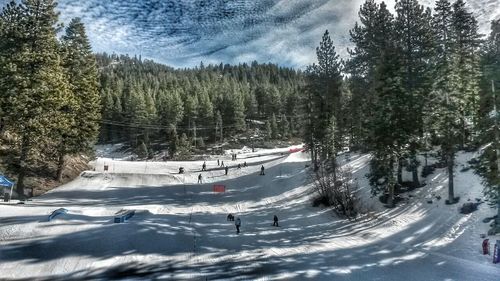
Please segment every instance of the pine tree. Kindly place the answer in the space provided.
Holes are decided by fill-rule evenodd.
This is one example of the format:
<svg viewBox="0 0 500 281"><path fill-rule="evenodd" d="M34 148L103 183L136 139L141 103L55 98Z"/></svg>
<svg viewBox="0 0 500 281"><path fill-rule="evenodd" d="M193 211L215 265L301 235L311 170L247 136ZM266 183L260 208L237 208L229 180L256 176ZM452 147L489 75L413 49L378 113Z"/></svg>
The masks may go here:
<svg viewBox="0 0 500 281"><path fill-rule="evenodd" d="M265 123L265 135L267 140L271 140L273 136L273 132L271 122L272 121L268 120Z"/></svg>
<svg viewBox="0 0 500 281"><path fill-rule="evenodd" d="M289 123L287 118L286 115L282 115L281 120L281 130L282 138L284 139L288 139L290 136L291 131L290 127L290 123Z"/></svg>
<svg viewBox="0 0 500 281"><path fill-rule="evenodd" d="M276 117L274 113L273 113L271 118L269 122L270 126L271 138L274 139L278 139L279 132Z"/></svg>
<svg viewBox="0 0 500 281"><path fill-rule="evenodd" d="M231 100L232 113L230 119L231 119L230 123L234 126L235 131L240 132L244 131L246 129L245 114L245 108L243 100L241 93L237 92L233 92L233 96Z"/></svg>
<svg viewBox="0 0 500 281"><path fill-rule="evenodd" d="M308 82L308 90L312 97L312 107L310 108L316 130L308 130L313 133L313 139L318 140L318 145L314 147L316 155L320 155L323 160L331 159L334 164L336 152L340 149L342 137L339 133L341 125L341 91L342 81L340 61L327 30L323 36L319 46L316 50L318 64L314 64L308 68L307 72ZM327 145L330 141L325 133L331 122L331 118L335 118L335 122L337 126L334 142L334 146Z"/></svg>
<svg viewBox="0 0 500 281"><path fill-rule="evenodd" d="M407 127L409 123L408 113L408 99L405 99L404 82L401 76L402 62L402 56L395 29L394 19L383 2L378 6L372 1L367 1L360 11L363 15L364 27L355 28L351 35L356 43L356 52L352 53L355 73L360 76L355 81L364 80L365 85L370 85L369 94L365 99L372 107L366 122L366 137L371 141L366 144L373 156L371 161L369 178L373 194L383 192L387 194L387 206L393 206L393 200L395 192L397 164L402 155L408 140ZM365 66L355 66L361 61L367 59Z"/></svg>
<svg viewBox="0 0 500 281"><path fill-rule="evenodd" d="M214 140L217 140L217 136L221 138L219 139L222 144L223 140L223 120L220 111L218 111L216 112L215 121L215 135Z"/></svg>
<svg viewBox="0 0 500 281"><path fill-rule="evenodd" d="M158 114L161 124L165 126L172 125L177 126L182 120L184 116L184 106L180 95L177 91L167 92L161 91L159 94L159 100L157 105L158 109Z"/></svg>
<svg viewBox="0 0 500 281"><path fill-rule="evenodd" d="M64 158L66 154L91 151L99 133L100 110L100 98L98 90L97 69L95 59L88 39L85 32L85 27L78 17L72 20L66 30L66 34L62 37L63 47L63 65L66 71L74 102L70 111L70 115L72 127L61 135L60 143L58 145L58 160L57 179L61 181L64 165Z"/></svg>
<svg viewBox="0 0 500 281"><path fill-rule="evenodd" d="M429 62L432 57L434 48L433 43L433 37L431 25L431 14L430 9L425 10L423 6L419 4L417 0L401 0L396 3L396 11L397 15L395 21L396 38L398 39L398 48L401 55L401 60L402 66L400 74L405 91L400 99L406 103L406 113L411 119L403 128L408 131L408 154L410 158L410 167L413 177L413 185L416 187L420 186L417 171L418 163L416 155L418 151L422 146L424 127L424 109L428 103L432 74Z"/></svg>
<svg viewBox="0 0 500 281"><path fill-rule="evenodd" d="M435 66L434 81L432 96L433 106L431 122L433 122L433 126L438 133L438 140L439 140L448 165L448 190L449 195L448 202L454 202L454 176L453 171L454 167L455 147L455 141L458 137L457 132L459 124L455 121L461 119L457 114L457 102L459 102L459 97L456 89L458 80L454 71L453 50L453 28L452 21L453 13L450 2L446 0L441 0L436 3L435 13L433 19L433 30L435 31L436 53L434 61Z"/></svg>
<svg viewBox="0 0 500 281"><path fill-rule="evenodd" d="M176 128L173 124L170 124L168 128L167 133L168 148L169 156L172 158L174 158L177 151L177 149L179 145L179 140Z"/></svg>
<svg viewBox="0 0 500 281"><path fill-rule="evenodd" d="M24 196L24 179L31 165L36 159L35 155L42 157L48 153L53 141L61 136L61 132L68 131L72 126L71 121L68 117L71 106L74 103L61 62L59 52L60 48L56 35L58 31L57 27L58 15L55 10L56 4L53 0L25 0L17 5L13 2L6 6L1 14L0 49L0 106L7 125L10 131L16 134L20 138L19 156L17 163L18 171L17 188L19 196Z"/></svg>
<svg viewBox="0 0 500 281"><path fill-rule="evenodd" d="M461 103L459 109L461 116L461 147L468 145L476 136L475 128L477 124L479 105L479 83L480 79L479 60L479 56L480 36L478 32L478 23L472 13L468 11L463 0L458 0L453 3L452 28L453 52L454 68L457 73L458 79L458 84L456 89L461 97Z"/></svg>
<svg viewBox="0 0 500 281"><path fill-rule="evenodd" d="M499 82L500 72L500 20L496 20L491 23L491 32L485 44L482 60L482 64L484 71L481 95L481 143L485 145L483 152L479 159L479 162L476 168L477 172L483 177L483 182L485 186L485 195L492 199L492 201L496 202L497 214L496 226L500 226L500 124L500 112L499 114L500 104Z"/></svg>
<svg viewBox="0 0 500 281"><path fill-rule="evenodd" d="M466 125L477 119L479 90L478 45L477 22L471 13L467 12L464 1L459 0L451 5L448 1L442 0L437 2L435 14L433 20L433 27L435 31L436 47L434 81L432 94L433 106L433 126L437 133L437 138L441 146L441 152L445 156L448 168L448 203L456 202L454 195L454 160L457 149L466 145L474 130Z"/></svg>
<svg viewBox="0 0 500 281"><path fill-rule="evenodd" d="M191 145L189 140L186 134L184 133L182 134L177 147L177 158L181 160L188 160L191 155Z"/></svg>
<svg viewBox="0 0 500 281"><path fill-rule="evenodd" d="M136 150L137 156L142 159L147 157L148 155L148 150L146 145L142 140Z"/></svg>
<svg viewBox="0 0 500 281"><path fill-rule="evenodd" d="M370 141L369 123L374 114L375 102L374 84L375 82L375 70L380 61L381 54L380 50L385 48L386 41L383 34L380 33L384 31L384 25L388 17L392 17L384 3L376 4L374 0L366 0L361 7L358 14L360 22L356 22L355 27L350 32L350 40L355 45L353 49L348 50L350 57L346 65L346 69L350 75L350 81L349 85L352 96L349 108L354 120L356 121L353 125L353 138L356 145L361 147L369 145Z"/></svg>

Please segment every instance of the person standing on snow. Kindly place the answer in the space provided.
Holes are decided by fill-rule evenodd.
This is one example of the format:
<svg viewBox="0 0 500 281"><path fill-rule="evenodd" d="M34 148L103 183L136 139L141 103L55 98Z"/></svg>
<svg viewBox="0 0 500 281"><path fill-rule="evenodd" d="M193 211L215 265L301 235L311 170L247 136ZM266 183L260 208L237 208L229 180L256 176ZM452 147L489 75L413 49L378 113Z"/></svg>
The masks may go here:
<svg viewBox="0 0 500 281"><path fill-rule="evenodd" d="M217 166L220 166L220 162L218 158L217 161Z"/></svg>
<svg viewBox="0 0 500 281"><path fill-rule="evenodd" d="M261 169L260 175L265 175L264 171L265 169L263 165L262 164Z"/></svg>
<svg viewBox="0 0 500 281"><path fill-rule="evenodd" d="M206 171L206 163L204 160L204 163L202 165L202 171Z"/></svg>
<svg viewBox="0 0 500 281"><path fill-rule="evenodd" d="M241 221L239 217L238 218L237 217L235 221L236 231L237 229L236 233L239 234L240 232Z"/></svg>
<svg viewBox="0 0 500 281"><path fill-rule="evenodd" d="M225 175L229 174L228 173L228 171L229 167L227 165L225 168Z"/></svg>
<svg viewBox="0 0 500 281"><path fill-rule="evenodd" d="M202 174L199 174L198 179L198 183L201 184L202 182Z"/></svg>
<svg viewBox="0 0 500 281"><path fill-rule="evenodd" d="M279 227L278 222L278 218L275 214L273 220L274 221L273 224L273 226Z"/></svg>

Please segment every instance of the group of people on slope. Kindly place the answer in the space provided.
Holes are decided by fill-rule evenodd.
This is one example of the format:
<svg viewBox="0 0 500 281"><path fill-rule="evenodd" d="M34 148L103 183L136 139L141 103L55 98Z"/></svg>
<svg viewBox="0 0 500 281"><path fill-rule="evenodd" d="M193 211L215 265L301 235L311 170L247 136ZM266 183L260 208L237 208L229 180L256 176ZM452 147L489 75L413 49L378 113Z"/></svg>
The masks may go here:
<svg viewBox="0 0 500 281"><path fill-rule="evenodd" d="M228 175L229 167L230 166L224 166L224 161L220 162L218 158L217 161L217 162L220 167L224 167L225 175ZM203 178L201 172L198 177L198 182L196 183L200 184L203 182ZM201 171L206 171L206 161L204 161L202 165L202 167ZM261 166L260 175L265 175L264 171L265 169L263 165ZM184 168L181 167L179 170L179 174L184 173ZM238 163L237 168L240 169L241 169L242 165ZM243 164L243 167L247 167L247 165L246 160Z"/></svg>
<svg viewBox="0 0 500 281"><path fill-rule="evenodd" d="M241 223L241 219L238 217L237 216L235 220L234 214L233 216L230 212L230 214L228 214L227 219L229 221L234 221L234 222L236 229L236 233L239 234L240 232ZM273 226L279 227L278 219L277 215L274 215L273 220Z"/></svg>

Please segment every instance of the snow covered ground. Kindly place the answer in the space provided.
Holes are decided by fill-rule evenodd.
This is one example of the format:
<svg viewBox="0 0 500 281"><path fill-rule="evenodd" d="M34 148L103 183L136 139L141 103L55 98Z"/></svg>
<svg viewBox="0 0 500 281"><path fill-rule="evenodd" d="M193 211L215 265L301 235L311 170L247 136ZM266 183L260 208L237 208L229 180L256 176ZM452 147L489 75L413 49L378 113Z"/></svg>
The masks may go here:
<svg viewBox="0 0 500 281"><path fill-rule="evenodd" d="M77 179L23 205L0 204L0 270L2 278L52 280L93 279L143 279L162 278L174 280L476 280L500 280L500 265L491 264L492 257L481 255L481 234L486 233L488 225L480 221L485 217L495 212L483 203L475 214L465 215L458 214L457 205L447 206L442 198L428 205L427 200L436 194L446 198L446 173L440 169L428 178L427 186L413 191L409 201L393 209L385 209L375 198L369 199L369 188L364 176L368 171L369 156L352 154L343 161L354 169L367 209L373 210L355 222L336 219L330 211L311 207L310 201L311 187L306 165L308 161L306 153L289 153L285 150L260 150L255 153L241 151L236 162L228 155L220 159L231 166L227 177L214 158L206 162L208 171L201 172L202 161L180 162L131 162L99 157L93 164L96 170L85 172ZM458 165L455 191L461 198L461 204L469 199L482 198L480 180L471 170L461 173ZM113 223L113 214L122 209L135 209L137 214L125 223ZM229 212L242 219L241 233L237 236L233 223L225 220ZM69 212L47 222L48 215L57 208L66 208ZM215 194L211 191L214 184L224 184L227 192ZM458 162L464 165L473 153L459 154ZM276 214L280 219L280 227L272 227L272 217ZM258 176L262 164L266 167L266 176ZM237 169L236 165L245 161L249 167ZM177 174L180 165L186 169L186 174ZM196 184L200 172L203 177L203 184ZM104 164L110 168L104 173ZM500 237L489 237L493 241Z"/></svg>

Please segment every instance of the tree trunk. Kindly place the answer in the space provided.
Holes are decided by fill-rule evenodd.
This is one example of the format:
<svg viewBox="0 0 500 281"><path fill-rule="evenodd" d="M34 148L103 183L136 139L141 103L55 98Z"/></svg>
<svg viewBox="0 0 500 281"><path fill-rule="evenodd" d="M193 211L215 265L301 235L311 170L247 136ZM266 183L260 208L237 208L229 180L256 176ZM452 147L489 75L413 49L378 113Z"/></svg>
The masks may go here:
<svg viewBox="0 0 500 281"><path fill-rule="evenodd" d="M453 180L454 174L454 153L449 151L448 156L448 182L449 203L452 204L455 202L454 191L454 178Z"/></svg>
<svg viewBox="0 0 500 281"><path fill-rule="evenodd" d="M420 187L420 185L418 173L418 162L415 154L413 153L411 157L411 163L412 175L413 187L416 188Z"/></svg>
<svg viewBox="0 0 500 281"><path fill-rule="evenodd" d="M60 182L62 181L63 172L65 164L65 155L64 153L60 153L58 161L57 171L56 176L56 180Z"/></svg>
<svg viewBox="0 0 500 281"><path fill-rule="evenodd" d="M414 165L412 168L412 174L413 182L413 186L416 188L420 187L420 185L418 173L418 169L417 165Z"/></svg>
<svg viewBox="0 0 500 281"><path fill-rule="evenodd" d="M337 172L336 168L337 168L336 158L334 155L331 159L332 167L333 170L332 171L334 182L334 186L337 182Z"/></svg>
<svg viewBox="0 0 500 281"><path fill-rule="evenodd" d="M16 190L19 199L23 199L24 197L24 180L26 172L24 167L21 167L18 173L18 180L16 188Z"/></svg>
<svg viewBox="0 0 500 281"><path fill-rule="evenodd" d="M395 159L391 157L390 164L391 171L388 186L388 194L387 205L392 208L394 205L395 186L394 175L394 163L396 159Z"/></svg>
<svg viewBox="0 0 500 281"><path fill-rule="evenodd" d="M389 183L388 190L389 188L388 192L389 192L387 200L387 204L389 207L393 207L394 205L394 186L395 188L393 181L392 181Z"/></svg>
<svg viewBox="0 0 500 281"><path fill-rule="evenodd" d="M20 199L24 198L24 180L26 173L26 160L27 160L30 149L30 145L29 140L27 136L23 136L22 139L21 148L21 152L18 164L19 167L17 183L17 187L16 190Z"/></svg>
<svg viewBox="0 0 500 281"><path fill-rule="evenodd" d="M496 222L497 230L499 226L500 228L500 194L498 198L497 201L497 213ZM500 193L500 191L498 192Z"/></svg>
<svg viewBox="0 0 500 281"><path fill-rule="evenodd" d="M397 183L401 185L403 184L402 174L403 166L403 160L404 159L400 158L398 160L397 178Z"/></svg>
<svg viewBox="0 0 500 281"><path fill-rule="evenodd" d="M466 145L467 141L466 132L465 113L462 113L461 124L462 129L460 130L462 131L461 134L462 139L461 140L461 149L464 149Z"/></svg>

